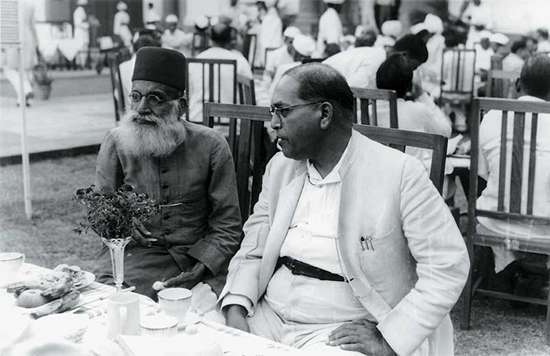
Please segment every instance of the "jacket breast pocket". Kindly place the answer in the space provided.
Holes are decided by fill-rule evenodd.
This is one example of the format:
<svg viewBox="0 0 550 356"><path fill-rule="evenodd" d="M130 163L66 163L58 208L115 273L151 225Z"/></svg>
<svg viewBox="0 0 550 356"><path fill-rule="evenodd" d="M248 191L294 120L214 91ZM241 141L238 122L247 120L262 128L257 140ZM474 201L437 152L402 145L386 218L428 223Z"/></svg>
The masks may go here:
<svg viewBox="0 0 550 356"><path fill-rule="evenodd" d="M382 234L364 235L359 237L357 247L358 260L362 271L371 283L383 283L384 279L388 278L388 273L392 267L393 262L397 258L396 239L392 236L395 229L392 229Z"/></svg>

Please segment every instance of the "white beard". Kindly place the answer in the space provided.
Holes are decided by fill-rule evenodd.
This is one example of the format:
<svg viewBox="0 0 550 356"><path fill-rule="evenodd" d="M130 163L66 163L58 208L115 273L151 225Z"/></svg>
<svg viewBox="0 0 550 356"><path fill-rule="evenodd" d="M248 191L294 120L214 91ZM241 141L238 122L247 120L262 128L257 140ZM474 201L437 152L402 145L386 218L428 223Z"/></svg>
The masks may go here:
<svg viewBox="0 0 550 356"><path fill-rule="evenodd" d="M141 157L149 157L147 156L162 157L167 156L173 152L183 141L184 133L183 123L179 120L175 107L174 110L164 118L160 118L155 115L146 115L146 119L155 123L155 125L149 125L138 122L141 117L136 111L130 110L126 113L120 123L120 126L113 131L124 152L132 156Z"/></svg>

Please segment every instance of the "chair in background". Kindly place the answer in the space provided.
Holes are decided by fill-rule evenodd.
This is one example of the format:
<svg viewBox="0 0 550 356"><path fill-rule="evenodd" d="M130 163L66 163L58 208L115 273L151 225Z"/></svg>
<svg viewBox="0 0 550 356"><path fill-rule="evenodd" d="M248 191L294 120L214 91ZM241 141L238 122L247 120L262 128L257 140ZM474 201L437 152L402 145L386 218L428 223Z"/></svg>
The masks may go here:
<svg viewBox="0 0 550 356"><path fill-rule="evenodd" d="M200 87L202 99L203 106L207 102L221 102L222 92L222 80L231 80L232 84L231 103L237 103L237 94L236 90L237 84L237 79L236 60L220 59L187 58L186 79L186 91L187 101L189 104L191 95L189 82L192 70L195 72L200 71L201 75L201 82ZM213 122L208 121L208 117L204 115L204 107L203 110L203 123L209 127L213 127ZM187 109L187 116L189 119L189 109ZM229 69L230 74L227 73L227 69ZM196 85L199 83L193 83Z"/></svg>
<svg viewBox="0 0 550 356"><path fill-rule="evenodd" d="M115 116L115 121L118 123L125 112L126 107L124 91L119 68L120 60L119 54L109 57L108 64L109 66L111 83L113 99Z"/></svg>
<svg viewBox="0 0 550 356"><path fill-rule="evenodd" d="M355 98L354 102L355 106L354 112L357 113L357 101L359 101L360 117L360 123L364 125L369 125L378 126L378 119L377 100L384 100L389 102L389 122L390 128L398 128L397 99L395 91L391 90L373 89L355 88L351 88Z"/></svg>
<svg viewBox="0 0 550 356"><path fill-rule="evenodd" d="M517 95L515 88L515 82L519 76L516 73L499 70L489 70L488 74L486 96L488 97L501 98L515 98Z"/></svg>
<svg viewBox="0 0 550 356"><path fill-rule="evenodd" d="M453 49L445 49L442 55L441 74L440 96L439 100L440 104L446 100L470 103L473 97L474 87L475 69L476 53L475 49Z"/></svg>
<svg viewBox="0 0 550 356"><path fill-rule="evenodd" d="M439 135L425 133L391 128L385 128L368 125L355 124L354 129L373 140L404 152L406 147L412 147L432 150L432 158L429 175L430 179L438 191L442 194L445 167L447 143L447 138Z"/></svg>
<svg viewBox="0 0 550 356"><path fill-rule="evenodd" d="M254 68L254 64L256 59L257 41L257 35L255 34L246 34L243 41L243 55L248 61L248 62L253 70Z"/></svg>
<svg viewBox="0 0 550 356"><path fill-rule="evenodd" d="M479 288L483 275L474 281L472 273L475 260L474 246L502 246L514 251L550 255L550 239L523 238L507 235L488 235L477 232L477 217L484 217L511 222L529 222L546 225L550 225L550 217L533 215L534 182L536 167L536 145L530 144L537 141L537 129L541 114L550 114L550 103L500 99L482 98L474 100L471 127L471 147L470 184L468 196L468 232L466 242L472 263L470 274L463 293L463 306L461 326L464 330L470 327L471 301L475 293L493 297L543 305L547 306L545 334L546 343L550 343L550 298L543 299L521 296ZM501 110L501 130L497 206L496 211L477 209L476 202L478 189L479 129L481 117L490 110ZM508 132L510 125L513 131ZM507 181L511 182L508 188ZM531 124L526 126L526 121ZM528 152L528 157L523 156ZM522 180L526 177L527 181Z"/></svg>
<svg viewBox="0 0 550 356"><path fill-rule="evenodd" d="M193 33L191 51L191 56L194 57L198 54L205 50L209 48L209 41L206 32L203 32L199 33Z"/></svg>
<svg viewBox="0 0 550 356"><path fill-rule="evenodd" d="M204 108L206 114L212 121L215 117L224 118L228 118L232 121L238 122L239 125L238 136L236 131L229 136L229 141L236 167L237 185L242 222L244 223L252 211L254 205L257 201L261 190L263 172L264 174L265 167L271 156L265 149L264 144L264 123L271 121L271 115L268 107L263 107L248 105L236 105L226 104L206 103Z"/></svg>
<svg viewBox="0 0 550 356"><path fill-rule="evenodd" d="M256 105L255 86L254 80L248 78L241 75L237 74L237 83L238 103L246 105Z"/></svg>

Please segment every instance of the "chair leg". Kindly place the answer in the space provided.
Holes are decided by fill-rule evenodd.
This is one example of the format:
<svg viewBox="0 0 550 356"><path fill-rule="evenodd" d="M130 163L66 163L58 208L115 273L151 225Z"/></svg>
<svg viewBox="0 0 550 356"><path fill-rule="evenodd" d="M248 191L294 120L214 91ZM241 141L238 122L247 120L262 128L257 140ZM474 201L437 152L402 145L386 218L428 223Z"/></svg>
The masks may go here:
<svg viewBox="0 0 550 356"><path fill-rule="evenodd" d="M550 345L550 290L549 293L547 295L547 312L546 316L545 333L545 341L547 345ZM550 276L549 279L550 281Z"/></svg>
<svg viewBox="0 0 550 356"><path fill-rule="evenodd" d="M461 300L462 298L462 311L461 324L460 326L462 330L470 329L471 308L472 290L473 282L472 273L472 269L471 267L465 286L463 290Z"/></svg>

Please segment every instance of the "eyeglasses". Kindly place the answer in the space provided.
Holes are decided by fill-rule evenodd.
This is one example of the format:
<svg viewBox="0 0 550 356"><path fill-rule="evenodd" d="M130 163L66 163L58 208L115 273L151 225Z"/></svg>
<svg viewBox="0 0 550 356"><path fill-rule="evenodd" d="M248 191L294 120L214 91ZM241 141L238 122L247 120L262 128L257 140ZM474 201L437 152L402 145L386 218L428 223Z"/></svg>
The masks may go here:
<svg viewBox="0 0 550 356"><path fill-rule="evenodd" d="M137 103L141 102L142 98L145 97L147 102L151 105L156 106L164 103L171 100L175 100L175 98L171 98L161 94L149 93L144 95L138 91L134 90L134 91L130 92L128 96L131 102L133 103Z"/></svg>
<svg viewBox="0 0 550 356"><path fill-rule="evenodd" d="M271 104L270 109L271 116L276 115L282 118L286 118L287 115L293 110L297 108L311 105L318 104L323 102L325 101L319 101L315 102L307 103L302 104L292 105L284 107L277 107L272 105Z"/></svg>

